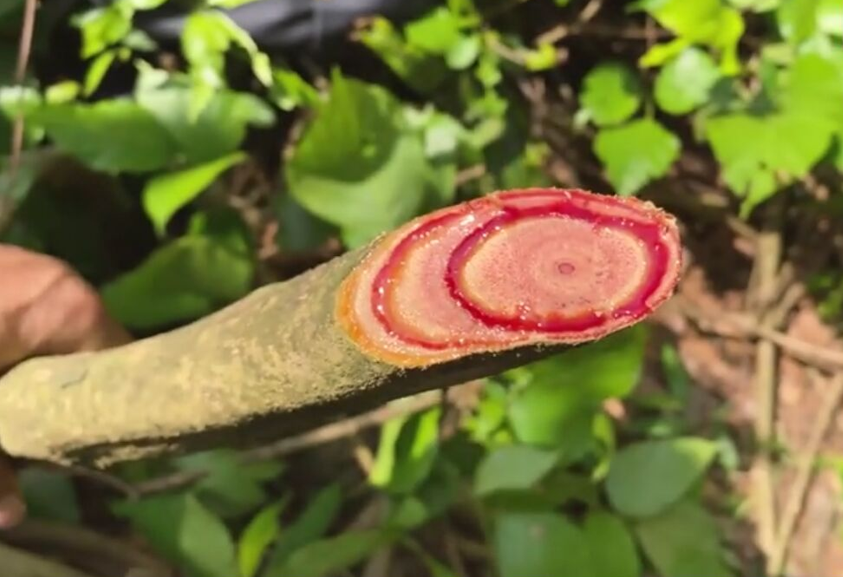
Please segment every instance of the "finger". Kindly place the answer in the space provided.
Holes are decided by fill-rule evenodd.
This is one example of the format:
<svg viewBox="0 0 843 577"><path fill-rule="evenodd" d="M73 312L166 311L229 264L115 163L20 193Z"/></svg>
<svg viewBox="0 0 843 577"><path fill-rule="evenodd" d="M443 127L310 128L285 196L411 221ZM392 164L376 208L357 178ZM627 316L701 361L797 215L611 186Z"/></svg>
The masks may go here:
<svg viewBox="0 0 843 577"><path fill-rule="evenodd" d="M3 280L0 284L0 370L30 356L48 354L61 354L79 351L100 349L125 343L131 340L129 334L108 315L95 290L65 264L54 258L6 245L0 245L0 269Z"/></svg>
<svg viewBox="0 0 843 577"><path fill-rule="evenodd" d="M17 480L11 465L8 460L0 456L0 529L7 529L15 526L22 521L26 513L26 505L19 488Z"/></svg>

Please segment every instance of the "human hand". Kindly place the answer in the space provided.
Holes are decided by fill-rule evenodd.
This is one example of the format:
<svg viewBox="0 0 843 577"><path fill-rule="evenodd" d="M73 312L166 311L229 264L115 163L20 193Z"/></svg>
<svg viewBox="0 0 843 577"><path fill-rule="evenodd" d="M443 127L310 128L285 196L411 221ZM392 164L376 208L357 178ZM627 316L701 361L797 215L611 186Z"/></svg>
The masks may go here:
<svg viewBox="0 0 843 577"><path fill-rule="evenodd" d="M0 375L17 363L34 356L60 354L101 349L126 343L131 339L128 333L107 314L95 290L64 263L46 255L35 253L13 246L0 244ZM8 528L20 522L25 514L25 506L11 464L0 455L0 528Z"/></svg>

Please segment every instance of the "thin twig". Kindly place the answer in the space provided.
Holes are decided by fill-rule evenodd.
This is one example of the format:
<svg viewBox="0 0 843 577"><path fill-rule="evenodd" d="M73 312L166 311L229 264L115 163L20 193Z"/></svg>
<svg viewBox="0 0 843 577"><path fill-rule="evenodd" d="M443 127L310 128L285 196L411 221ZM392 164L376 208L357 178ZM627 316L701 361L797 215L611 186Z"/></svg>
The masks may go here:
<svg viewBox="0 0 843 577"><path fill-rule="evenodd" d="M829 429L835 413L843 398L843 373L837 373L827 385L820 413L810 433L806 448L802 453L797 465L797 475L783 511L774 547L770 555L769 567L771 576L776 577L782 574L786 560L789 545L807 498L808 491L815 475L814 465L822 443Z"/></svg>
<svg viewBox="0 0 843 577"><path fill-rule="evenodd" d="M755 433L760 446L756 459L757 476L754 490L756 499L759 539L762 549L769 555L775 543L776 511L772 464L770 449L775 437L776 392L777 384L777 348L774 342L762 337L756 345L755 368L755 387L758 408L755 421ZM769 313L774 301L782 251L782 240L777 220L772 216L764 230L758 234L757 250L753 273L755 284L751 287L749 303L757 311L759 328L773 330L777 328L774 323L780 319L773 319Z"/></svg>
<svg viewBox="0 0 843 577"><path fill-rule="evenodd" d="M440 392L431 390L405 402L390 404L352 418L320 427L296 436L285 438L267 445L243 452L241 456L245 462L261 461L286 456L302 450L352 436L364 429L380 425L396 417L412 414L436 406L440 401ZM207 475L207 471L181 471L168 475L159 477L134 485L133 492L139 496L177 489L192 484Z"/></svg>
<svg viewBox="0 0 843 577"><path fill-rule="evenodd" d="M35 19L37 4L37 0L26 0L24 11L18 50L14 81L17 86L21 86L24 82L29 63L33 43ZM10 164L9 169L12 180L15 178L20 162L23 145L24 127L24 117L20 112L15 119L12 135Z"/></svg>
<svg viewBox="0 0 843 577"><path fill-rule="evenodd" d="M22 86L28 69L33 41L37 0L26 0L21 29L14 81L18 87ZM21 161L24 139L24 118L22 113L18 113L14 120L11 137L9 167L9 180L13 184L17 176ZM0 233L4 230L11 221L15 206L13 200L0 194Z"/></svg>

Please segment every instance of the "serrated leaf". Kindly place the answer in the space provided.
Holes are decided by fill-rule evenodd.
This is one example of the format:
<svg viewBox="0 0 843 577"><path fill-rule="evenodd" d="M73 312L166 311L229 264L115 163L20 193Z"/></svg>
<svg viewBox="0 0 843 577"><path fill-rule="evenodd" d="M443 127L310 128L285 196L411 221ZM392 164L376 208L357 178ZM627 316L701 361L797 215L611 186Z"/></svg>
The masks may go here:
<svg viewBox="0 0 843 577"><path fill-rule="evenodd" d="M724 556L719 537L720 530L713 518L698 504L690 502L680 502L658 516L640 521L636 524L635 532L647 556L656 568L662 577L686 577L693 575L712 577L732 577L733 572L727 568L723 560Z"/></svg>
<svg viewBox="0 0 843 577"><path fill-rule="evenodd" d="M688 113L707 101L711 88L719 78L720 74L714 61L705 51L693 47L685 50L660 70L655 83L655 97L658 104L663 110L672 114L683 114Z"/></svg>
<svg viewBox="0 0 843 577"><path fill-rule="evenodd" d="M453 173L447 166L433 165L426 157L420 134L407 129L399 120L400 103L389 93L378 87L343 78L336 73L328 101L319 107L316 119L308 128L287 164L286 176L291 194L307 210L340 228L344 242L351 247L355 247L427 210L445 203L454 194Z"/></svg>
<svg viewBox="0 0 843 577"><path fill-rule="evenodd" d="M634 540L629 530L620 518L608 512L594 511L587 516L583 525L583 532L587 542L590 555L591 569L590 577L639 577L641 573L641 564Z"/></svg>
<svg viewBox="0 0 843 577"><path fill-rule="evenodd" d="M134 529L143 535L154 550L183 568L189 577L230 577L237 574L234 545L230 535L223 522L209 511L191 494L154 496L134 501L124 501L114 507L116 513L129 519Z"/></svg>
<svg viewBox="0 0 843 577"><path fill-rule="evenodd" d="M91 168L111 173L122 172L146 172L160 169L173 162L176 149L176 144L169 134L150 113L131 100L121 98L101 101L94 104L66 104L42 105L25 114L29 122L42 126L58 148L75 156Z"/></svg>
<svg viewBox="0 0 843 577"><path fill-rule="evenodd" d="M644 326L638 326L528 366L529 376L528 384L514 393L508 410L511 427L521 442L550 447L560 447L568 443L575 429L591 438L592 414L606 398L627 396L639 380L647 334Z"/></svg>
<svg viewBox="0 0 843 577"><path fill-rule="evenodd" d="M681 145L680 140L655 120L644 118L618 127L601 129L594 140L594 151L606 168L608 178L620 195L626 196L634 194L650 181L665 175L672 164L678 157Z"/></svg>
<svg viewBox="0 0 843 577"><path fill-rule="evenodd" d="M196 198L214 182L218 176L245 158L245 153L237 152L212 161L176 172L163 174L148 181L143 192L143 202L144 208L159 235L163 235L167 224L173 215L180 209Z"/></svg>
<svg viewBox="0 0 843 577"><path fill-rule="evenodd" d="M621 63L604 63L591 70L584 80L580 96L581 107L589 117L597 124L601 126L617 124L630 118L639 108L641 101L641 90L639 81L631 69Z"/></svg>
<svg viewBox="0 0 843 577"><path fill-rule="evenodd" d="M611 464L606 483L606 491L612 505L618 512L635 517L646 517L658 514L680 499L706 470L716 455L717 449L715 444L703 438L684 437L664 440L643 441L626 446L617 453Z"/></svg>
<svg viewBox="0 0 843 577"><path fill-rule="evenodd" d="M528 489L534 486L546 475L550 472L559 461L559 454L555 451L544 450L524 445L513 445L499 448L488 453L478 468L475 479L474 490L476 495L482 497L501 490L519 490Z"/></svg>
<svg viewBox="0 0 843 577"><path fill-rule="evenodd" d="M238 544L238 566L240 570L239 577L254 577L260 565L262 559L269 546L276 538L281 530L279 517L286 504L287 500L283 499L265 507L255 515L243 531Z"/></svg>
<svg viewBox="0 0 843 577"><path fill-rule="evenodd" d="M247 231L237 216L227 212L215 214L197 213L192 222L194 232L161 247L151 254L140 266L102 287L102 294L106 307L114 317L128 327L139 329L147 329L190 320L206 315L243 296L249 291L254 273L254 264Z"/></svg>
<svg viewBox="0 0 843 577"><path fill-rule="evenodd" d="M500 577L548 577L552 575L589 576L592 570L589 557L587 541L581 530L561 514L546 512L527 513L515 512L507 512L496 515L494 522L493 547Z"/></svg>

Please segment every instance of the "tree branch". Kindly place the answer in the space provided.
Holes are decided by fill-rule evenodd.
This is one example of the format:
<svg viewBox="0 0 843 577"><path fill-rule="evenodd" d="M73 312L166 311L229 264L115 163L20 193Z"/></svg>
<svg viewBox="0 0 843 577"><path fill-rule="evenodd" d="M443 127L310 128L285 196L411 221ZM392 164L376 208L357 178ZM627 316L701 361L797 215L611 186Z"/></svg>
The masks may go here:
<svg viewBox="0 0 843 577"><path fill-rule="evenodd" d="M251 446L316 426L338 416L356 414L392 399L488 376L607 334L641 320L673 292L679 269L679 236L673 219L646 202L567 191L546 190L492 195L421 217L366 247L339 257L287 282L265 286L240 301L187 327L106 351L33 359L20 364L0 380L0 446L13 456L70 464L101 466L176 451L198 450L220 445ZM530 257L536 266L549 260L550 268L522 267L517 257L511 265L517 269L495 281L504 260L537 243L544 248ZM479 307L491 298L506 299L499 316L472 316L467 307ZM531 303L514 321L503 315L510 303ZM462 218L456 226L435 228L452 215ZM463 239L475 241L471 251L453 249ZM547 295L549 277L563 296ZM436 267L459 278L437 278Z"/></svg>

